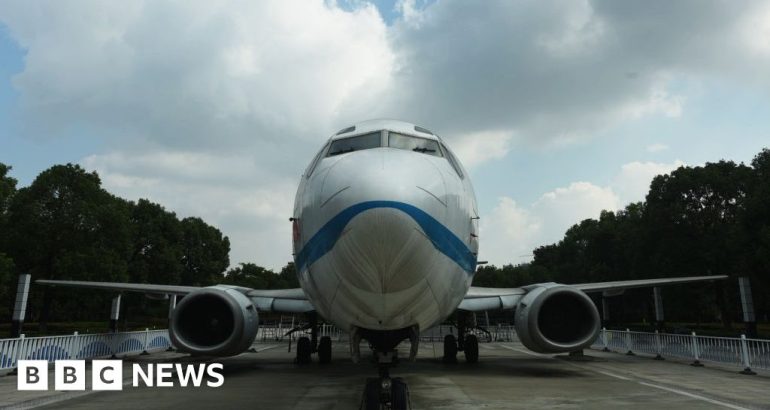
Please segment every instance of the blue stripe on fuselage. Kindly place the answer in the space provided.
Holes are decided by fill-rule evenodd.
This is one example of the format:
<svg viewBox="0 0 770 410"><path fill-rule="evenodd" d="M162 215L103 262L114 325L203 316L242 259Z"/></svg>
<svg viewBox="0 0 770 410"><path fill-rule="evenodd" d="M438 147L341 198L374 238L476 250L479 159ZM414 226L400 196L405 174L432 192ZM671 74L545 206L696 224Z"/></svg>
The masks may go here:
<svg viewBox="0 0 770 410"><path fill-rule="evenodd" d="M393 208L404 212L417 222L437 250L457 263L462 269L470 274L474 272L476 264L476 257L461 239L429 214L414 206L405 203L393 201L368 201L353 205L340 212L326 223L305 245L295 258L298 271L301 271L312 264L332 249L347 225L354 217L363 212L375 208Z"/></svg>

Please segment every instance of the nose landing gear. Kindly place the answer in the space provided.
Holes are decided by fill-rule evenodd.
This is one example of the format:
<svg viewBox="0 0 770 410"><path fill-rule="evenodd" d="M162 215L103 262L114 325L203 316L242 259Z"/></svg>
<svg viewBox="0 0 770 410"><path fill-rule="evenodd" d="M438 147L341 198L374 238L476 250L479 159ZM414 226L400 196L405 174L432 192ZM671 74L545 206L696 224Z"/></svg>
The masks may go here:
<svg viewBox="0 0 770 410"><path fill-rule="evenodd" d="M373 360L377 367L379 377L367 379L361 402L360 409L377 410L384 409L403 410L411 408L408 385L402 378L390 376L390 369L396 366L399 362L396 347L401 341L408 339L411 345L409 360L413 361L416 357L419 343L419 330L417 326L393 330L375 330L356 328L351 329L351 355L355 362L360 356L358 344L362 338L368 341L373 352Z"/></svg>
<svg viewBox="0 0 770 410"><path fill-rule="evenodd" d="M360 408L367 410L378 410L382 409L405 410L411 408L407 383L401 377L391 378L389 372L390 367L394 367L398 362L397 350L386 352L374 351L374 358L377 364L379 376L378 378L367 378L367 380Z"/></svg>

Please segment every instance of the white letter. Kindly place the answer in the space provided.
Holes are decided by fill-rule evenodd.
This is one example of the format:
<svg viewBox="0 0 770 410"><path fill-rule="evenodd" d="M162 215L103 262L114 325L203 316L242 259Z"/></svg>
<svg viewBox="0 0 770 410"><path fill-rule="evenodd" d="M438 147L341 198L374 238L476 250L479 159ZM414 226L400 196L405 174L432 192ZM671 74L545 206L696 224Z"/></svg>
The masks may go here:
<svg viewBox="0 0 770 410"><path fill-rule="evenodd" d="M167 363L162 363L160 364L156 364L157 369L156 376L156 387L173 387L173 381L167 381L163 379L170 379L172 376L173 364Z"/></svg>
<svg viewBox="0 0 770 410"><path fill-rule="evenodd" d="M18 360L17 390L48 390L48 362L45 360Z"/></svg>
<svg viewBox="0 0 770 410"><path fill-rule="evenodd" d="M85 390L85 360L55 360L55 390Z"/></svg>
<svg viewBox="0 0 770 410"><path fill-rule="evenodd" d="M145 373L140 364L135 363L132 367L132 383L133 387L139 387L139 383L138 378L142 379L146 387L153 387L153 364L151 363L147 365L147 373Z"/></svg>
<svg viewBox="0 0 770 410"><path fill-rule="evenodd" d="M212 387L218 387L222 386L224 382L224 378L222 374L214 370L217 369L222 370L224 366L220 363L212 363L207 368L208 376L217 380L216 382L207 381L207 386Z"/></svg>
<svg viewBox="0 0 770 410"><path fill-rule="evenodd" d="M122 360L92 360L92 390L122 390L123 385Z"/></svg>
<svg viewBox="0 0 770 410"><path fill-rule="evenodd" d="M196 371L195 365L187 364L183 370L182 364L177 363L176 366L177 377L182 387L186 387L188 383L188 379L192 379L193 387L200 387L205 371L204 364L198 364L198 370Z"/></svg>

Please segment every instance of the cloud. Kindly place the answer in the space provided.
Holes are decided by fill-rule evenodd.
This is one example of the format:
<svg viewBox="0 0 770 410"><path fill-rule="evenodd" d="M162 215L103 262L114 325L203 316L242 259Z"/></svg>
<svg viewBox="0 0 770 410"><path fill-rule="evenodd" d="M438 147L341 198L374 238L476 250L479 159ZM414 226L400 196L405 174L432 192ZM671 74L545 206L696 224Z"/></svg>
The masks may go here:
<svg viewBox="0 0 770 410"><path fill-rule="evenodd" d="M396 24L391 32L396 60L393 92L387 96L397 113L443 129L449 138L490 129L515 131L524 142L557 147L586 139L620 122L653 116L677 118L685 114L687 97L676 88L682 79L734 82L766 92L770 90L770 60L765 52L767 23L753 14L767 9L762 2L746 2L737 7L732 3L687 1L659 3L653 6L608 1L536 2L513 2L502 0L479 4L460 1L439 1L418 11L420 24Z"/></svg>
<svg viewBox="0 0 770 410"><path fill-rule="evenodd" d="M507 131L483 131L460 136L455 138L455 142L452 144L453 148L463 165L468 168L472 168L484 162L494 159L500 159L505 157L510 149L511 141L514 133Z"/></svg>
<svg viewBox="0 0 770 410"><path fill-rule="evenodd" d="M89 156L82 161L85 168L98 171L105 186L112 192L122 197L133 200L147 198L177 213L179 217L200 216L208 223L218 227L231 239L231 264L254 261L271 267L278 268L291 260L290 226L287 222L293 208L293 197L296 189L295 180L272 175L266 169L261 169L249 155L234 155L224 156L171 151L131 155L116 153Z"/></svg>
<svg viewBox="0 0 770 410"><path fill-rule="evenodd" d="M555 148L584 140L620 122L655 116L678 118L687 114L687 96L675 86L680 79L727 79L765 93L770 87L770 59L766 3L746 1L740 8L729 2L679 1L647 5L611 1L531 2L401 1L395 6L402 16L388 27L372 4L355 0L342 7L335 1L189 2L137 1L118 3L85 0L69 2L3 2L0 23L25 52L23 69L12 81L18 95L17 128L29 139L43 140L80 134L98 140L99 151L81 161L89 168L100 170L107 188L130 198L150 197L183 214L197 214L216 224L233 240L232 261L250 260L276 268L285 262L290 240L282 225L301 171L329 133L369 117L403 118L433 129L446 138L469 167L502 160L519 143ZM640 166L607 188L578 182L552 191L535 204L499 203L495 213L524 221L559 211L571 218L593 213L600 207L638 196L650 167ZM537 228L549 233L549 219L536 219L522 224L524 232Z"/></svg>
<svg viewBox="0 0 770 410"><path fill-rule="evenodd" d="M612 182L612 188L619 196L624 204L644 200L649 190L650 184L652 180L655 176L669 173L677 168L686 165L682 160L676 160L672 163L640 162L636 161L622 165L620 173L615 176Z"/></svg>
<svg viewBox="0 0 770 410"><path fill-rule="evenodd" d="M669 149L670 148L668 145L660 143L655 143L646 147L647 152L654 153L664 151Z"/></svg>
<svg viewBox="0 0 770 410"><path fill-rule="evenodd" d="M532 260L532 251L539 246L555 243L562 239L567 229L573 225L587 218L598 218L603 210L617 211L629 203L644 200L652 180L656 175L665 174L685 164L678 160L672 163L636 162L624 164L614 178L609 186L603 187L587 182L574 182L565 187L559 187L543 194L536 201L529 205L522 206L510 197L500 197L496 206L488 216L482 219L480 237L480 259L499 265L510 263L522 263Z"/></svg>

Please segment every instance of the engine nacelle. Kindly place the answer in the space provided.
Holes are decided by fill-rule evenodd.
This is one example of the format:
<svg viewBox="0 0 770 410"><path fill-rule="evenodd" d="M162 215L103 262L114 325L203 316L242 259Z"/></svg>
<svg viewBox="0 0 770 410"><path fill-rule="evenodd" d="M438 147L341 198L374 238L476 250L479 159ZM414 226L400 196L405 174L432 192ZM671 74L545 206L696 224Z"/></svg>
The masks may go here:
<svg viewBox="0 0 770 410"><path fill-rule="evenodd" d="M524 346L533 351L541 353L551 353L570 352L586 348L592 344L597 336L601 325L599 314L592 300L582 291L568 285L550 283L534 286L517 304L515 316L515 325L518 337Z"/></svg>
<svg viewBox="0 0 770 410"><path fill-rule="evenodd" d="M199 355L218 356L230 356L239 354L249 348L256 336L258 328L258 313L252 301L238 290L225 286L212 286L195 291L187 295L178 303L171 316L169 333L174 347L181 351Z"/></svg>

